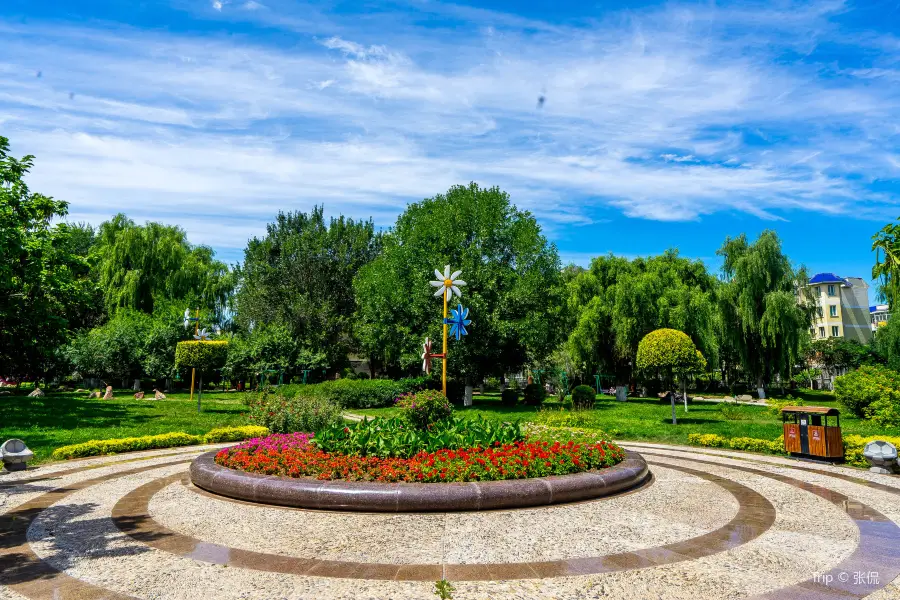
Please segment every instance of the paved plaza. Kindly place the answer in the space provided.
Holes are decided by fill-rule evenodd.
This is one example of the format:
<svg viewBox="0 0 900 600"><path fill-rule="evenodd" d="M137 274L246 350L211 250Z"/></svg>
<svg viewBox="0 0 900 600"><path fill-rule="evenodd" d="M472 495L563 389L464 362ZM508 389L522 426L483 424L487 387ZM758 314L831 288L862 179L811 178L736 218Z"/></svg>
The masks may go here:
<svg viewBox="0 0 900 600"><path fill-rule="evenodd" d="M0 478L0 599L118 599L376 599L419 600L434 598L434 581L447 578L455 586L454 599L588 598L717 600L735 598L797 599L900 598L900 478L873 475L863 471L734 452L639 443L622 444L644 456L654 474L651 482L624 495L588 502L520 510L425 514L379 514L312 511L255 505L214 496L192 486L188 478L189 461L213 446L139 453L53 464Z"/></svg>

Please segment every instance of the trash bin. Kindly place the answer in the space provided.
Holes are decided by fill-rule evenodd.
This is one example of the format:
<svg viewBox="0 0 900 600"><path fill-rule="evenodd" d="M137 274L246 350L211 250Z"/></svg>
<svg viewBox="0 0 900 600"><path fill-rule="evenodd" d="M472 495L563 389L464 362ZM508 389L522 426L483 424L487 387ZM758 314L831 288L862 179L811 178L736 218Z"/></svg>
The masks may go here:
<svg viewBox="0 0 900 600"><path fill-rule="evenodd" d="M782 409L785 451L800 458L827 460L833 462L842 461L844 457L844 448L840 426L839 411L835 408L816 406L787 406ZM829 417L835 420L829 423Z"/></svg>

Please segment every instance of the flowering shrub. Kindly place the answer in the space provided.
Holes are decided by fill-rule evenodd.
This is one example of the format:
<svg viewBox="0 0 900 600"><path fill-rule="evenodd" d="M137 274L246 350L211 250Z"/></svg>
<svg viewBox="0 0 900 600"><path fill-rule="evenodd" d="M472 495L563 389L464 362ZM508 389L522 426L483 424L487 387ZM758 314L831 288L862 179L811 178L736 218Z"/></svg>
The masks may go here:
<svg viewBox="0 0 900 600"><path fill-rule="evenodd" d="M297 440L288 440L286 435L274 441L269 438L254 440L218 452L215 461L221 466L256 473L294 477L312 477L322 480L397 482L460 482L531 478L575 473L612 466L624 459L625 452L613 443L602 441L594 444L534 442L520 442L454 450L443 449L432 452L422 451L409 458L383 458L371 456L351 456L325 452L309 441L309 436L298 434Z"/></svg>
<svg viewBox="0 0 900 600"><path fill-rule="evenodd" d="M247 400L249 418L254 425L263 426L274 432L285 433L300 431L317 431L340 421L341 407L323 396L300 394L294 397L287 397L277 391L264 390L254 397Z"/></svg>
<svg viewBox="0 0 900 600"><path fill-rule="evenodd" d="M424 390L419 392L403 394L396 399L396 404L401 410L402 417L410 426L420 429L426 429L431 425L449 418L452 413L452 406L446 396L435 390Z"/></svg>
<svg viewBox="0 0 900 600"><path fill-rule="evenodd" d="M455 449L511 443L525 439L519 424L494 421L483 418L460 419L455 416L432 424L426 429L419 429L411 426L402 418L365 420L349 425L335 424L318 432L314 443L324 451L338 454L389 457L410 457L421 451L435 451L441 449Z"/></svg>

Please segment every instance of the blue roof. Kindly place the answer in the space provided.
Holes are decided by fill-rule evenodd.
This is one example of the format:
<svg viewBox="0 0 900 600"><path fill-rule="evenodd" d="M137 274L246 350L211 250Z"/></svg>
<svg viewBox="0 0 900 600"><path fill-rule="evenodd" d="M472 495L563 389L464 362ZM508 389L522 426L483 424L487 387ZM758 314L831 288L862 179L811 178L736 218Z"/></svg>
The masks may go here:
<svg viewBox="0 0 900 600"><path fill-rule="evenodd" d="M869 307L870 313L875 311L877 310L877 306L871 306Z"/></svg>
<svg viewBox="0 0 900 600"><path fill-rule="evenodd" d="M840 283L845 284L849 283L842 278L832 273L820 273L813 276L810 280L809 284L828 283Z"/></svg>

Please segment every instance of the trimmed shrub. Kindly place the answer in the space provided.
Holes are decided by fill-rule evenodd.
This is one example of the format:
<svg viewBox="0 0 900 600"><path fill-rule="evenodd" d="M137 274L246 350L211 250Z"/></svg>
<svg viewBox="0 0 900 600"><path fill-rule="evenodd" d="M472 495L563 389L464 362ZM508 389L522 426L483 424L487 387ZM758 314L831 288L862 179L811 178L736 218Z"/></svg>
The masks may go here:
<svg viewBox="0 0 900 600"><path fill-rule="evenodd" d="M275 433L314 432L341 421L341 406L324 395L309 393L305 389L293 397L285 396L279 389L273 391L265 390L247 401L249 417L255 425L264 427Z"/></svg>
<svg viewBox="0 0 900 600"><path fill-rule="evenodd" d="M201 444L204 441L202 437L188 434L183 432L175 432L166 434L138 437L102 440L91 440L87 442L57 448L52 454L53 460L58 460L119 453L124 452L175 447Z"/></svg>
<svg viewBox="0 0 900 600"><path fill-rule="evenodd" d="M642 370L662 369L683 372L697 371L701 370L707 365L704 358L688 335L678 330L663 328L649 333L639 342L636 360L636 366Z"/></svg>
<svg viewBox="0 0 900 600"><path fill-rule="evenodd" d="M203 436L204 443L208 444L235 441L241 441L253 438L269 436L271 432L268 428L260 426L251 425L249 426L217 428L212 430Z"/></svg>
<svg viewBox="0 0 900 600"><path fill-rule="evenodd" d="M188 340L180 342L176 345L175 362L176 368L193 367L205 372L223 367L227 361L228 341L223 340L211 341Z"/></svg>
<svg viewBox="0 0 900 600"><path fill-rule="evenodd" d="M541 404L546 398L546 391L542 385L537 383L532 383L525 386L524 391L524 396L523 400L526 405L537 406Z"/></svg>
<svg viewBox="0 0 900 600"><path fill-rule="evenodd" d="M519 399L519 394L518 390L512 389L506 389L501 392L501 404L504 406L514 406L518 403Z"/></svg>
<svg viewBox="0 0 900 600"><path fill-rule="evenodd" d="M883 425L892 424L894 417L900 424L900 373L879 365L865 365L854 371L835 379L834 386L836 399L852 414L861 418L870 418Z"/></svg>
<svg viewBox="0 0 900 600"><path fill-rule="evenodd" d="M688 442L695 445L773 454L786 454L782 439L771 440L743 437L728 438L715 434L688 434Z"/></svg>
<svg viewBox="0 0 900 600"><path fill-rule="evenodd" d="M579 385L573 389L572 394L571 394L573 406L577 408L592 408L596 398L596 392L592 387L585 385Z"/></svg>
<svg viewBox="0 0 900 600"><path fill-rule="evenodd" d="M413 393L401 395L397 400L397 405L401 410L401 417L411 426L418 429L426 429L433 424L440 422L450 417L453 409L449 401L441 392L433 390L425 390Z"/></svg>

